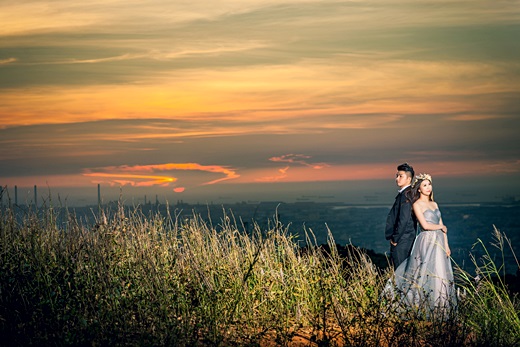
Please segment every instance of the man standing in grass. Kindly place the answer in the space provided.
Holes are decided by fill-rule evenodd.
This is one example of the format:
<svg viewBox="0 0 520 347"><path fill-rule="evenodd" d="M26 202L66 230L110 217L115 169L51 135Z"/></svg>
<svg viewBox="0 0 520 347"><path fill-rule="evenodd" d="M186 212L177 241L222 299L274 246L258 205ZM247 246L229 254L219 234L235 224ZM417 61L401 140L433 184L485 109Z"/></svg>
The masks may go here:
<svg viewBox="0 0 520 347"><path fill-rule="evenodd" d="M395 270L409 255L414 242L417 228L417 221L412 211L412 205L406 194L410 189L414 174L414 168L407 163L397 166L396 183L399 188L395 201L388 215L386 223L385 238L390 241L390 248L391 260Z"/></svg>

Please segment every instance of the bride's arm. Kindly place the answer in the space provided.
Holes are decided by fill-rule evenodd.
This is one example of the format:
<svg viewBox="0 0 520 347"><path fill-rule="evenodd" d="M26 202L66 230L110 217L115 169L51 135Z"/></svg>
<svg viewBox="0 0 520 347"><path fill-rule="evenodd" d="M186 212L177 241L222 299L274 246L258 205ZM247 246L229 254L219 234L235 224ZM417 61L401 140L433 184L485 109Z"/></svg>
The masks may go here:
<svg viewBox="0 0 520 347"><path fill-rule="evenodd" d="M444 234L445 250L448 257L451 255L451 251L448 243L447 234L447 227L443 225L442 217L439 222L440 222L440 224L444 226L446 228L445 232L443 229ZM436 203L437 209L438 207Z"/></svg>
<svg viewBox="0 0 520 347"><path fill-rule="evenodd" d="M447 234L447 228L444 224L442 218L442 216L439 220L439 224L445 227L446 229L444 230L443 228L443 232ZM438 205L435 201L434 203L435 207L438 209L439 209Z"/></svg>
<svg viewBox="0 0 520 347"><path fill-rule="evenodd" d="M413 210L415 215L423 230L441 230L445 233L447 232L447 228L444 225L440 224L434 224L427 222L425 218L424 217L423 212L424 212L420 205L417 202L413 204Z"/></svg>
<svg viewBox="0 0 520 347"><path fill-rule="evenodd" d="M444 225L444 221L443 223L442 218L443 217L439 218L439 225ZM433 204L436 206L434 207L440 211L439 206L438 204L437 206L437 204L434 200ZM448 232L448 228L446 226L446 233Z"/></svg>
<svg viewBox="0 0 520 347"><path fill-rule="evenodd" d="M447 235L445 232L444 234L445 250L448 257L451 255L451 251L448 243Z"/></svg>

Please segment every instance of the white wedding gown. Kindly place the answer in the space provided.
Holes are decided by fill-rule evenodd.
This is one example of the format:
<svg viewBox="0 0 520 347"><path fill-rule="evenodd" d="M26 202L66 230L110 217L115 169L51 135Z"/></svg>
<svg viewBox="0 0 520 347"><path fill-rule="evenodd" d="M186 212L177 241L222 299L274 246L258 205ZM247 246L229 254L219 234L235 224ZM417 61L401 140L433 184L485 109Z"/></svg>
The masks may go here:
<svg viewBox="0 0 520 347"><path fill-rule="evenodd" d="M410 256L395 270L393 278L389 280L384 290L385 297L398 298L403 305L417 310L428 317L439 314L446 317L456 306L456 293L453 272L450 258L446 255L445 234L440 230L427 231L421 230L414 243ZM440 224L441 214L439 209L425 211L424 216L427 222L434 224Z"/></svg>

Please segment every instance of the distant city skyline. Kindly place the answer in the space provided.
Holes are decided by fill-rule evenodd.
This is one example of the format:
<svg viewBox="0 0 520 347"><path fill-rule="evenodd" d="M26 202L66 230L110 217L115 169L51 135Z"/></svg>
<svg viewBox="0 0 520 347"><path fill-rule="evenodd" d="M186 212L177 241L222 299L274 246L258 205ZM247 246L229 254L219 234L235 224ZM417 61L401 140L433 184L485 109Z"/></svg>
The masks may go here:
<svg viewBox="0 0 520 347"><path fill-rule="evenodd" d="M373 1L299 0L222 0L213 6L199 0L186 2L109 0L101 2L27 0L0 4L0 184L11 189L16 185L24 199L30 199L33 185L76 201L96 201L97 183L102 186L106 199L113 199L121 187L127 199L141 199L145 195L187 201L294 200L306 195L333 195L340 201L391 201L395 189L392 178L399 163L408 162L419 172L429 172L434 178L434 188L448 201L462 200L497 201L507 196L520 197L520 39L520 7L516 1L458 0L436 1L380 0Z"/></svg>
<svg viewBox="0 0 520 347"><path fill-rule="evenodd" d="M397 191L391 180L373 180L352 182L344 181L334 182L254 184L244 184L230 189L217 185L209 188L203 187L186 192L178 193L159 187L143 187L99 185L99 197L103 205L120 200L129 205L141 205L147 203L154 203L175 205L179 202L191 204L218 204L253 203L276 201L288 203L299 202L309 202L390 206ZM498 181L493 184L486 184L485 180L476 179L466 182L462 180L441 179L437 182L439 187L434 189L436 199L440 204L467 203L471 204L494 203L508 203L520 201L518 195L513 194L507 182ZM96 184L91 186L78 188L72 187L65 188L61 187L37 186L37 194L34 186L30 187L23 187L13 186L4 186L5 190L2 199L2 203L7 205L9 199L12 204L16 202L20 205L33 205L36 193L39 206L52 204L56 205L61 204L71 206L93 206L98 204L98 188Z"/></svg>

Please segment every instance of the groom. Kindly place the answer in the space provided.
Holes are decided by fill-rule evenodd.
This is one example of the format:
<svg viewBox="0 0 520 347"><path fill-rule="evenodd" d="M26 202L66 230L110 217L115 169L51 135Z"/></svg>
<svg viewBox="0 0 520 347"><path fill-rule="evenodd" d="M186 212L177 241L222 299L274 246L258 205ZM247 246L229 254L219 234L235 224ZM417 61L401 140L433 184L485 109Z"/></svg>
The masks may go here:
<svg viewBox="0 0 520 347"><path fill-rule="evenodd" d="M412 207L411 203L405 194L411 189L411 185L414 175L413 167L406 163L397 166L396 183L399 188L399 192L391 209L387 217L385 235L386 239L390 241L390 248L391 258L394 268L397 268L409 255L414 242L417 228L417 221L412 211Z"/></svg>

